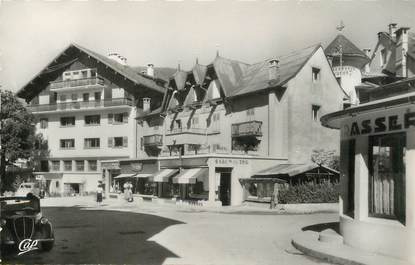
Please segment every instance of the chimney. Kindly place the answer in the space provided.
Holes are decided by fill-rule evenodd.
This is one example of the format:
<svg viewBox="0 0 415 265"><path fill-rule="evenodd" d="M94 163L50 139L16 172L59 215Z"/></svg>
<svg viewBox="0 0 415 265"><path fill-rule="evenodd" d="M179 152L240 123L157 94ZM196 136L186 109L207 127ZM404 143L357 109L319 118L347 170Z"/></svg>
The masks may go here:
<svg viewBox="0 0 415 265"><path fill-rule="evenodd" d="M389 31L389 35L391 36L393 40L396 40L396 36L395 32L397 28L397 23L390 23L388 26Z"/></svg>
<svg viewBox="0 0 415 265"><path fill-rule="evenodd" d="M397 69L396 72L397 76L403 77L407 77L407 57L406 59L408 48L408 33L409 27L401 27L395 32L396 36L396 60L395 64Z"/></svg>
<svg viewBox="0 0 415 265"><path fill-rule="evenodd" d="M154 77L154 65L152 64L148 64L147 66L147 70L146 74L149 76Z"/></svg>
<svg viewBox="0 0 415 265"><path fill-rule="evenodd" d="M143 112L147 112L151 110L150 109L151 98L143 98Z"/></svg>
<svg viewBox="0 0 415 265"><path fill-rule="evenodd" d="M269 81L272 82L276 82L279 78L279 61L276 59L272 59L268 61L269 65L269 70L268 68L269 76Z"/></svg>
<svg viewBox="0 0 415 265"><path fill-rule="evenodd" d="M370 48L364 48L363 51L368 58L371 58L370 54L371 50ZM370 71L370 60L365 66L364 71L365 73L369 73Z"/></svg>

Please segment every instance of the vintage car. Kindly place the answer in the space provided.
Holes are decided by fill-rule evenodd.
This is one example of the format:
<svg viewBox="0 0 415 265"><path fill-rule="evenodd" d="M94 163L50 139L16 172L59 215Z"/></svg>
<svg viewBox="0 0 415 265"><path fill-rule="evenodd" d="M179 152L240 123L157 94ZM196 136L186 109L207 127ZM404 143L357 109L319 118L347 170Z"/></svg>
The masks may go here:
<svg viewBox="0 0 415 265"><path fill-rule="evenodd" d="M42 189L40 188L38 183L34 182L23 182L25 183L21 183L19 187L15 193L15 196L25 196L30 193L32 193L42 198L44 197L44 193Z"/></svg>
<svg viewBox="0 0 415 265"><path fill-rule="evenodd" d="M3 197L0 198L0 206L1 216L0 223L2 230L0 234L1 236L1 245L8 247L16 247L21 251L21 245L27 245L27 241L32 242L32 246L35 246L41 250L48 251L52 249L54 245L54 233L51 222L46 217L42 216L39 197L38 197L30 193L25 196Z"/></svg>

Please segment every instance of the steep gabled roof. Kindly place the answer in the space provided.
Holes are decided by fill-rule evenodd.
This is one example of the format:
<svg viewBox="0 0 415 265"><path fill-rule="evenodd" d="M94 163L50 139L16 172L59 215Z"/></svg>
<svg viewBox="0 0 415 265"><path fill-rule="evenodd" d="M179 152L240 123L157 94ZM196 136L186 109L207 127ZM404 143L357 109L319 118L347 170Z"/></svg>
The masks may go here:
<svg viewBox="0 0 415 265"><path fill-rule="evenodd" d="M212 63L207 66L207 73L213 69L218 79L213 80L219 90L219 94L223 93L225 97L230 98L262 91L270 88L282 86L297 75L297 74L314 54L318 50L323 48L318 44L291 53L286 55L277 57L279 62L278 75L278 79L270 83L269 70L269 60L265 60L261 62L251 65L238 61L217 56ZM185 89L185 72L182 71L180 77L177 71L174 76L170 78L170 82L176 82L176 84L181 84L180 89L177 93L185 93L186 97L184 101L184 105L188 104L192 101L194 96L192 91ZM211 83L208 88L202 101L203 103L215 100L219 98L214 98L213 83ZM167 106L170 108L175 106ZM196 84L199 82L195 80ZM194 67L192 71L196 69ZM172 100L170 99L170 105Z"/></svg>
<svg viewBox="0 0 415 265"><path fill-rule="evenodd" d="M135 69L129 66L121 64L107 57L74 43L72 43L66 48L39 73L17 92L17 95L22 98L30 99L37 95L44 88L33 84L38 80L42 80L43 85L49 82L50 74L63 68L61 65L66 65L76 60L80 52L82 52L95 59L138 85L143 86L164 94L165 88L157 84L153 79L145 77L141 74L137 73ZM66 56L70 58L62 59Z"/></svg>
<svg viewBox="0 0 415 265"><path fill-rule="evenodd" d="M192 71L194 78L195 81L197 85L203 85L204 80L206 76L207 68L207 66L196 63L192 70Z"/></svg>
<svg viewBox="0 0 415 265"><path fill-rule="evenodd" d="M170 77L170 81L169 83L171 86L174 82L175 89L181 91L185 89L185 85L187 80L188 73L184 71L180 70L178 70Z"/></svg>
<svg viewBox="0 0 415 265"><path fill-rule="evenodd" d="M249 68L249 64L244 63L239 61L228 59L218 56L217 56L212 64L214 68L216 74L222 86L224 95L227 97L230 96L236 92L244 75L246 70Z"/></svg>
<svg viewBox="0 0 415 265"><path fill-rule="evenodd" d="M183 106L188 106L194 104L196 101L197 103L197 96L196 96L194 87L192 86L189 90L184 101Z"/></svg>
<svg viewBox="0 0 415 265"><path fill-rule="evenodd" d="M331 55L333 56L337 54L337 50L340 45L342 48L342 55L345 56L354 56L366 58L369 60L365 53L356 46L342 34L338 34L334 40L326 47L325 52L326 55Z"/></svg>
<svg viewBox="0 0 415 265"><path fill-rule="evenodd" d="M302 68L309 59L322 45L314 45L303 49L296 51L284 56L276 57L279 61L279 65L278 74L279 78L276 82L272 84L273 87L282 86L295 76ZM266 60L259 63L250 66L245 72L245 74L242 79L238 90L234 92L231 96L237 96L251 93L259 91L266 89L270 87L269 78L269 60Z"/></svg>
<svg viewBox="0 0 415 265"><path fill-rule="evenodd" d="M154 67L154 77L157 78L167 81L168 81L171 76L176 72L176 69L168 67ZM145 66L133 66L132 68L139 74L147 70L147 67Z"/></svg>

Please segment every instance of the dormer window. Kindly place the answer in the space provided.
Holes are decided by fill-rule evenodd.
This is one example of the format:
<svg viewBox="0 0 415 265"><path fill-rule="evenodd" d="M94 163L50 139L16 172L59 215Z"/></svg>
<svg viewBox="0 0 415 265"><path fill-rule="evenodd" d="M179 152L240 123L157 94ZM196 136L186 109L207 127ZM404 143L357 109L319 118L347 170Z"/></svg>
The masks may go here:
<svg viewBox="0 0 415 265"><path fill-rule="evenodd" d="M320 69L315 67L312 67L312 81L314 82L318 82L320 79Z"/></svg>

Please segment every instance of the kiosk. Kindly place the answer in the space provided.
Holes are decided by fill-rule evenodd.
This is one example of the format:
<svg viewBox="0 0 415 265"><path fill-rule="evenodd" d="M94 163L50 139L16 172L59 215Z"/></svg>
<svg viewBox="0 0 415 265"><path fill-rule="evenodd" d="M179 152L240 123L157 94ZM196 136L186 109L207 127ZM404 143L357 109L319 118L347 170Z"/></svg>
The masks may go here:
<svg viewBox="0 0 415 265"><path fill-rule="evenodd" d="M412 87L411 79L398 82L392 86L379 87L370 97L370 101L351 108L325 115L321 119L323 126L341 130L341 155L340 176L342 188L340 198L340 232L346 245L381 254L391 256L411 262L415 262L415 93Z"/></svg>

